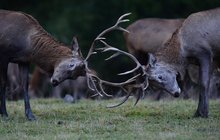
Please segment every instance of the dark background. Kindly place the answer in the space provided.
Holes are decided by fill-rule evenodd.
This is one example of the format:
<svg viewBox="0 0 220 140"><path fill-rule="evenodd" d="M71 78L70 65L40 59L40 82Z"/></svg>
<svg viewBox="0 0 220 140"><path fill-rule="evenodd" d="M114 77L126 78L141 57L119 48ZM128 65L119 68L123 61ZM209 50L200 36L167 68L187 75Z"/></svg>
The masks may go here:
<svg viewBox="0 0 220 140"><path fill-rule="evenodd" d="M185 18L192 13L204 10L215 8L220 6L220 0L149 0L78 0L7 0L0 0L0 9L5 9L9 10L22 11L27 13L31 15L36 18L45 29L56 38L61 41L69 45L74 35L78 36L79 45L85 57L91 44L93 40L101 31L110 26L114 24L118 17L125 13L130 12L133 14L128 17L131 21L121 26L126 27L133 22L138 19L151 17L170 18ZM91 60L92 67L100 73L101 73L103 77L109 80L116 81L124 78L116 78L111 75L121 71L127 70L130 64L128 59L120 58L108 63L103 63L104 56L102 55ZM126 50L125 44L124 42L122 33L117 32L107 37L109 38L108 42L114 46L123 50Z"/></svg>

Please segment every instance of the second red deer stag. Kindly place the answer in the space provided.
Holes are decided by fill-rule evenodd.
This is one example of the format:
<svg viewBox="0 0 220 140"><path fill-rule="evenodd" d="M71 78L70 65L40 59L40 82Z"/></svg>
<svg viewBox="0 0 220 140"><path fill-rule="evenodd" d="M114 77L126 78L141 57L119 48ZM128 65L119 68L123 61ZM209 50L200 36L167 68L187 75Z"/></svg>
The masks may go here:
<svg viewBox="0 0 220 140"><path fill-rule="evenodd" d="M135 56L142 65L147 65L148 61L148 54L150 53L155 54L164 44L168 39L170 39L175 30L179 28L184 20L185 19L170 19L150 18L145 18L147 19L142 19L138 20L127 27L128 32L130 33L125 32L124 35L126 46L129 52L130 53ZM158 90L157 100L158 99L159 99L162 92L162 90ZM187 84L183 83L186 88ZM183 78L187 80L188 77ZM186 95L185 93L184 96Z"/></svg>
<svg viewBox="0 0 220 140"><path fill-rule="evenodd" d="M220 52L220 37L220 8L211 10L205 11L192 14L184 21L182 25L172 36L170 40L165 43L165 46L160 49L155 55L155 57L151 55L148 68L149 80L160 86L170 92L176 94L180 94L172 91L178 91L179 87L176 80L178 73L183 73L186 69L188 64L197 64L199 67L199 81L200 87L199 98L199 102L197 110L194 116L208 117L208 109L209 103L208 94L210 82L210 76L212 72L213 62L219 64ZM172 88L166 88L170 86Z"/></svg>

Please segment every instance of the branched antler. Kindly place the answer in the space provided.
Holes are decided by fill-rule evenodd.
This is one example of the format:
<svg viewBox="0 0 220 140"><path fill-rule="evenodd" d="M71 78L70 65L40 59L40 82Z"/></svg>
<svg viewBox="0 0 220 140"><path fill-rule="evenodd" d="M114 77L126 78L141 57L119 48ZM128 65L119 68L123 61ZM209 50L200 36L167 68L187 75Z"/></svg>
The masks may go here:
<svg viewBox="0 0 220 140"><path fill-rule="evenodd" d="M143 97L144 93L144 92L148 86L147 75L145 68L145 66L141 65L137 59L131 54L123 51L111 46L104 41L103 40L99 40L106 46L102 48L97 49L100 50L103 52L113 51L117 52L105 60L109 60L117 56L121 55L125 55L132 59L136 64L136 67L128 71L121 73L117 74L120 75L125 75L133 73L140 69L142 74L140 74L140 73L131 78L137 80L137 78L141 76L141 77L145 77L143 83L136 83L129 86L140 90L137 91L138 94L137 99L134 105L136 105L140 98L141 98L141 94ZM127 100L130 95L126 89L125 88L126 84L132 84L129 82L124 85L120 86L120 87L128 96L125 97L122 101L122 102L117 105L109 106L110 108L115 107L116 107L122 104Z"/></svg>
<svg viewBox="0 0 220 140"><path fill-rule="evenodd" d="M123 23L129 21L129 19L123 19L126 17L131 14L129 13L122 15L112 27L108 28L99 34L92 43L92 44L85 60L86 67L87 73L87 83L89 88L97 93L96 95L104 96L102 95L108 96L112 96L105 92L103 85L118 87L128 95L122 100L122 102L116 105L110 106L109 105L110 108L119 106L125 102L129 97L132 93L129 93L127 88L130 87L137 89L138 89L138 95L135 104L136 105L139 100L144 93L145 90L148 86L148 81L146 72L145 67L141 65L137 59L131 54L113 47L104 41L105 39L104 35L109 32L115 30L117 30L125 32L130 32L125 29L124 28L119 26L120 23ZM134 76L124 82L117 83L106 81L101 79L96 75L92 73L88 66L87 60L91 57L90 56L97 53L96 51L107 52L112 51L110 52L115 52L114 54L104 60L108 61L120 55L124 55L129 57L130 58L136 63L136 67L128 71L121 73L117 74L120 75L126 75L131 74L138 71L141 71ZM96 49L95 48L95 44L97 41L101 42L104 46L104 47ZM137 83L139 77L140 79L141 77L145 77L142 83Z"/></svg>
<svg viewBox="0 0 220 140"><path fill-rule="evenodd" d="M119 26L120 23L128 22L130 20L128 19L123 19L132 13L127 13L125 14L120 17L119 18L115 24L116 25L111 26L113 27L108 28L100 33L95 39L92 44L85 60L86 61L87 61L89 57L93 54L96 54L96 52L94 52L95 42L99 40L105 39L103 36L107 33L114 30L119 30L124 32L128 32L129 34L129 31Z"/></svg>

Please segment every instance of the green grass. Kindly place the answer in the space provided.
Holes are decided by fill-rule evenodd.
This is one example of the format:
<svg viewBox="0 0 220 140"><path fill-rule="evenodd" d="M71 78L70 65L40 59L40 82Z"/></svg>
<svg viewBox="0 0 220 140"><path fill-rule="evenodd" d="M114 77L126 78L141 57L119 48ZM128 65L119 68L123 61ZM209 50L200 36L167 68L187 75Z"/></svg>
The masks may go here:
<svg viewBox="0 0 220 140"><path fill-rule="evenodd" d="M104 100L100 101L82 100L75 104L71 104L65 103L61 100L49 99L37 99L35 100L31 100L33 111L37 117L37 121L31 122L27 121L24 115L24 108L23 101L11 102L7 102L7 107L10 119L6 120L1 119L0 126L0 140L15 140L19 139L28 140L59 140L92 139L105 140L109 139L122 140L131 140L135 139L140 140L149 140L153 139L158 140L163 139L165 140L176 139L184 140L188 139L197 140L195 139L204 140L220 140L220 100L214 100L210 101L210 115L208 119L198 118L192 118L193 114L197 106L197 101L189 100L185 101L181 100L165 101L159 101L159 102L147 100L142 100L133 108L134 99L131 99L120 107L111 109L105 107L107 105L120 102L117 100Z"/></svg>

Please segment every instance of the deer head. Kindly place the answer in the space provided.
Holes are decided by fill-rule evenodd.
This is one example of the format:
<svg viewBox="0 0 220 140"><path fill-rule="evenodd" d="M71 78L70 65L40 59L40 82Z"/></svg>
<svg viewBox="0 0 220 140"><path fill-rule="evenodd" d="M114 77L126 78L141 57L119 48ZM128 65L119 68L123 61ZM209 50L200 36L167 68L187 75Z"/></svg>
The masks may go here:
<svg viewBox="0 0 220 140"><path fill-rule="evenodd" d="M128 53L111 46L105 42L104 34L105 36L105 34L114 30L120 30L118 31L128 32L127 30L119 26L119 24L130 20L126 19L123 18L131 14L129 13L121 16L117 21L115 25L109 28L108 28L99 34L94 40L87 55L86 59L83 60L76 38L73 39L74 44L73 45L73 57L64 60L58 64L54 71L54 73L50 81L54 84L52 85L57 85L61 82L66 79L73 79L81 75L86 75L87 79L88 86L91 90L96 92L97 94L94 95L98 95L103 96L103 94L106 96L111 96L105 91L104 86L112 86L117 87L123 90L127 95L122 102L117 105L109 106L110 107L115 107L120 105L124 103L128 98L128 97L132 94L128 92L128 88L134 88L138 90L138 97L135 103L136 104L139 100L142 94L144 94L145 89L148 87L148 82L145 67L140 64L136 58L132 55ZM96 75L92 72L91 71L88 66L88 62L87 62L91 55L98 53L95 51L108 52L110 51L115 52L113 55L106 59L106 61L111 59L120 55L124 55L128 57L135 63L136 63L136 67L133 69L123 73L117 74L120 75L125 75L130 74L136 72L136 75L125 81L120 83L115 83L103 80ZM96 49L95 46L96 42L102 43L104 47ZM139 78L143 79L142 77L146 78L145 79L144 81L138 83L136 82Z"/></svg>
<svg viewBox="0 0 220 140"><path fill-rule="evenodd" d="M177 80L180 75L178 73L171 65L158 62L157 61L155 57L151 54L149 56L149 64L147 69L148 77L149 80L152 85L163 89L169 93L173 96L175 97L179 97L181 91L179 87L178 82Z"/></svg>
<svg viewBox="0 0 220 140"><path fill-rule="evenodd" d="M70 57L66 59L61 60L55 67L54 72L51 78L51 83L52 83L54 87L66 79L75 79L79 76L85 76L86 71L85 70L85 66L82 54L79 48L79 46L76 38L74 37L73 36L72 47L72 57Z"/></svg>

